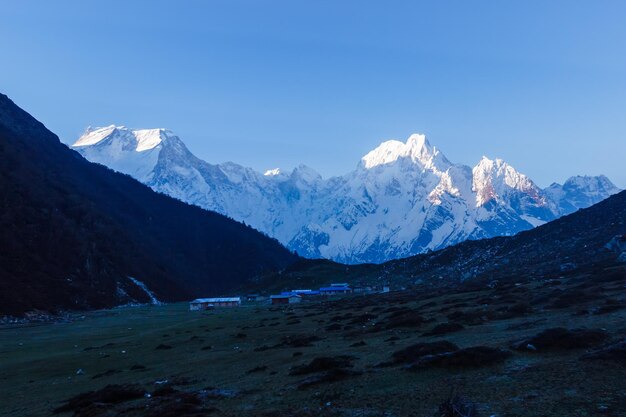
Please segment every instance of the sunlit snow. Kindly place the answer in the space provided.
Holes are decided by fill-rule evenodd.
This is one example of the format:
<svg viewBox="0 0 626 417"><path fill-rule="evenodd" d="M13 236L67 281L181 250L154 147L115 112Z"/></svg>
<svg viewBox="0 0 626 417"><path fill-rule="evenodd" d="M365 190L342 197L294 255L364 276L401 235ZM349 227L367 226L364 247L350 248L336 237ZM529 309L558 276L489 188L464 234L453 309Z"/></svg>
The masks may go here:
<svg viewBox="0 0 626 417"><path fill-rule="evenodd" d="M195 205L222 213L268 234L302 255L310 257L325 257L344 262L379 262L444 247L464 240L511 234L539 225L604 198L618 191L605 177L575 177L563 185L555 184L544 190L502 160L483 157L475 167L452 163L421 134L411 135L406 142L394 140L384 142L361 159L356 169L342 176L324 179L312 168L302 165L287 173L277 168L261 173L231 162L213 165L196 158L172 132L162 129L135 130L122 127L109 126L101 129L88 129L73 147L88 159L134 177L156 190Z"/></svg>

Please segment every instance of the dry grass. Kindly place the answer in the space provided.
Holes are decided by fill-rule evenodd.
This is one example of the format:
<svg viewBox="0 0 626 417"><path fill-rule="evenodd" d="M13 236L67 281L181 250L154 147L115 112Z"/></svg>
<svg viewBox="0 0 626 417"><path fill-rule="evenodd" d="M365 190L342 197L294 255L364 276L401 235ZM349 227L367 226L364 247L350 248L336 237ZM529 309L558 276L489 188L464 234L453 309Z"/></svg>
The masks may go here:
<svg viewBox="0 0 626 417"><path fill-rule="evenodd" d="M243 416L331 415L336 416L433 416L452 389L476 404L478 415L519 416L585 416L598 414L618 416L626 407L626 387L623 364L609 360L579 361L588 348L559 351L513 351L509 357L493 365L470 367L438 367L409 372L406 363L393 362L392 353L417 343L448 341L462 348L481 346L509 350L513 341L531 337L550 327L605 329L611 341L626 335L624 309L601 314L576 314L582 307L591 311L605 300L588 300L588 304L550 308L551 298L535 303L532 309L509 309L496 298L505 291L487 289L425 298L409 293L352 297L343 302L312 302L285 309L253 304L234 309L190 313L184 304L93 312L71 323L0 328L0 414L8 416L47 416L71 397L113 384L139 386L149 394L167 386L171 388L154 397L135 399L97 409L93 415L162 415L175 404L189 404L189 410L204 410L208 415ZM464 320L464 328L449 334L424 336L425 332L442 323L447 323L452 313ZM555 289L538 282L524 288L535 297ZM329 378L312 368L323 362L314 358L329 358L325 363L344 364L328 370ZM613 299L623 299L623 282L604 295ZM400 317L418 318L406 326L396 326ZM299 370L308 365L313 371L303 376Z"/></svg>

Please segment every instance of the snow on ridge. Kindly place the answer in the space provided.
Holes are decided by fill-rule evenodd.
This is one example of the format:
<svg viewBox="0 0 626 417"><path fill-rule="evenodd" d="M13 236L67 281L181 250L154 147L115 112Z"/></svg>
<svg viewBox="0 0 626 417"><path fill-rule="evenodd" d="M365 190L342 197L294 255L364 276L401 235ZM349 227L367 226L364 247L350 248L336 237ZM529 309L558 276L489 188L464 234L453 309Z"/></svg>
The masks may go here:
<svg viewBox="0 0 626 417"><path fill-rule="evenodd" d="M412 134L405 143L397 140L389 140L382 143L376 148L368 153L361 159L360 166L366 169L370 169L378 166L390 164L400 159L410 158L414 162L420 163L426 168L440 168L436 166L437 162L449 163L445 157L435 147L431 146L424 134Z"/></svg>
<svg viewBox="0 0 626 417"><path fill-rule="evenodd" d="M579 207L587 206L608 196L603 178L595 177L599 186L585 187L539 189L529 178L500 159L482 158L475 167L452 163L421 134L413 134L404 142L393 140L384 142L361 159L356 169L344 175L325 179L311 168L301 164L288 173L276 168L263 173L234 163L211 164L195 157L173 133L164 129L132 129L110 126L88 131L76 142L84 145L75 147L85 158L133 176L155 190L206 209L215 211L247 224L277 239L289 248L306 257L325 257L342 262L381 262L441 248L468 239L514 234L556 218ZM112 139L99 144L106 136Z"/></svg>
<svg viewBox="0 0 626 417"><path fill-rule="evenodd" d="M90 146L98 143L112 134L114 130L118 128L117 126L113 125L108 125L110 126L96 128L88 127L85 132L72 146L75 147Z"/></svg>
<svg viewBox="0 0 626 417"><path fill-rule="evenodd" d="M149 129L131 129L124 126L108 125L110 126L94 128L89 127L85 132L71 147L83 147L97 144L111 137L115 134L119 134L134 139L135 143L135 151L141 152L153 149L163 142L163 140L173 133L163 128Z"/></svg>
<svg viewBox="0 0 626 417"><path fill-rule="evenodd" d="M154 175L154 169L158 163L162 140L168 137L168 132L164 129L141 129L135 130L120 126L111 125L106 127L93 129L89 128L71 147L80 152L89 161L103 164L116 171L127 174L145 183L150 181Z"/></svg>
<svg viewBox="0 0 626 417"><path fill-rule="evenodd" d="M320 174L312 168L303 164L301 164L292 170L290 177L296 181L301 184L312 184L323 179Z"/></svg>
<svg viewBox="0 0 626 417"><path fill-rule="evenodd" d="M130 280L137 286L144 291L151 301L151 304L156 305L161 305L162 303L156 297L152 291L150 291L148 287L142 282L132 277L128 276L129 280Z"/></svg>
<svg viewBox="0 0 626 417"><path fill-rule="evenodd" d="M546 194L551 200L555 202L561 215L572 213L580 208L584 208L597 203L605 198L621 191L604 175L595 176L583 175L569 177L562 185L558 183L554 183L545 189Z"/></svg>
<svg viewBox="0 0 626 417"><path fill-rule="evenodd" d="M501 198L506 194L508 189L515 190L530 194L535 198L539 198L540 190L527 176L519 172L510 165L501 159L497 158L493 160L483 156L477 165L472 169L473 177L473 189L476 193L476 207L482 206L492 200L497 200Z"/></svg>
<svg viewBox="0 0 626 417"><path fill-rule="evenodd" d="M542 225L546 223L546 221L530 216L526 215L521 215L520 217L524 220L526 221L534 227L537 227Z"/></svg>
<svg viewBox="0 0 626 417"><path fill-rule="evenodd" d="M159 145L163 140L164 129L140 129L138 130L131 130L134 136L137 140L137 144L136 151L140 152L152 149Z"/></svg>
<svg viewBox="0 0 626 417"><path fill-rule="evenodd" d="M564 182L563 187L575 187L588 192L596 192L601 190L605 190L611 194L614 194L622 190L617 187L604 175L593 176L585 175L577 175L569 178Z"/></svg>
<svg viewBox="0 0 626 417"><path fill-rule="evenodd" d="M263 175L266 176L276 176L280 174L281 174L281 172L280 168L273 168L275 169L270 169L266 171Z"/></svg>
<svg viewBox="0 0 626 417"><path fill-rule="evenodd" d="M396 161L403 152L405 148L405 143L395 140L390 140L382 143L376 148L365 155L361 160L364 168L369 169L379 165L381 165Z"/></svg>

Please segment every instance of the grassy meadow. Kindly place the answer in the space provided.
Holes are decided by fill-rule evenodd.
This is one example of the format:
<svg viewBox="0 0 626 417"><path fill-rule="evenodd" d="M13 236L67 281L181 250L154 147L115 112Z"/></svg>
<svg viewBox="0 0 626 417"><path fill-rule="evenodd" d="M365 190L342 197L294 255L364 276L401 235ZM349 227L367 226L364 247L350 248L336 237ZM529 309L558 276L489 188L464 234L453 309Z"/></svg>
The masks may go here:
<svg viewBox="0 0 626 417"><path fill-rule="evenodd" d="M254 416L434 416L443 401L458 394L474 406L478 416L559 416L626 415L626 389L623 352L582 360L583 355L622 340L626 334L626 310L622 309L624 281L621 273L586 287L583 281L553 281L446 294L419 294L406 291L311 301L279 308L263 303L249 303L237 308L190 313L187 304L132 307L86 313L68 322L0 327L0 414L4 416L153 416L199 415ZM476 356L423 356L403 349L421 343L437 355L444 340L460 349L479 346L491 349ZM554 327L574 331L536 346L516 342ZM551 295L558 289L562 297L576 296L578 301L559 305ZM577 337L577 328L597 332ZM93 390L95 396L75 397ZM562 343L573 334L575 343Z"/></svg>

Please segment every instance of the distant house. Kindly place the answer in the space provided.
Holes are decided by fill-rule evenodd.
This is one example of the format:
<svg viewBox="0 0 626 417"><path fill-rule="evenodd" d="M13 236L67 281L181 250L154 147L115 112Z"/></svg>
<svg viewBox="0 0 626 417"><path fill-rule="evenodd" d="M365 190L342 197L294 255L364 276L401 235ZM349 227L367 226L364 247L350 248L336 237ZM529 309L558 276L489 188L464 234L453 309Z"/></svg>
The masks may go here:
<svg viewBox="0 0 626 417"><path fill-rule="evenodd" d="M352 289L354 293L366 294L372 292L372 287L368 286L362 287L358 286L360 287L353 287Z"/></svg>
<svg viewBox="0 0 626 417"><path fill-rule="evenodd" d="M331 283L330 287L349 287L349 284L347 283Z"/></svg>
<svg viewBox="0 0 626 417"><path fill-rule="evenodd" d="M297 294L303 297L309 297L316 296L320 295L320 291L316 290L306 289L299 289L297 290L293 290L292 293Z"/></svg>
<svg viewBox="0 0 626 417"><path fill-rule="evenodd" d="M252 302L257 301L261 301L266 299L266 297L259 294L247 294L245 297L246 301Z"/></svg>
<svg viewBox="0 0 626 417"><path fill-rule="evenodd" d="M270 298L271 304L274 305L287 304L300 303L302 299L300 295L293 293L286 293L278 295L271 295Z"/></svg>
<svg viewBox="0 0 626 417"><path fill-rule="evenodd" d="M329 287L323 287L319 290L322 295L334 295L351 293L352 289L346 284L347 285L332 285Z"/></svg>
<svg viewBox="0 0 626 417"><path fill-rule="evenodd" d="M387 283L387 285L383 285L382 290L383 293L387 293L390 292L390 287Z"/></svg>
<svg viewBox="0 0 626 417"><path fill-rule="evenodd" d="M221 298L204 298L196 299L190 302L190 311L205 310L220 307L237 307L241 305L241 297L223 297Z"/></svg>

